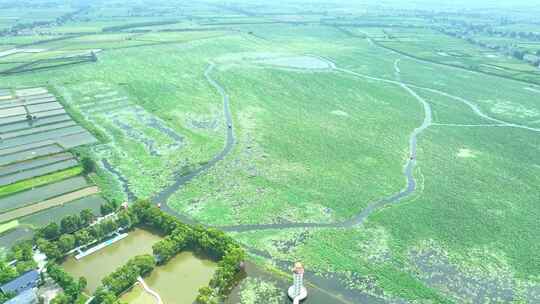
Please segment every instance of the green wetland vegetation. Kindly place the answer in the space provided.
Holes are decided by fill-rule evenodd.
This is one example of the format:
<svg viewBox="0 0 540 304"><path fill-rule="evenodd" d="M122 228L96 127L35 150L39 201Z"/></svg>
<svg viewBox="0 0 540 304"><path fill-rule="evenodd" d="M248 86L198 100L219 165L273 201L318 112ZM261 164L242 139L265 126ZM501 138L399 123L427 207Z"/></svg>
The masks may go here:
<svg viewBox="0 0 540 304"><path fill-rule="evenodd" d="M85 128L98 142L73 132L71 125L48 131L55 118L30 127L44 135L68 134L59 144L75 156L93 164L90 174L84 164L0 186L0 213L38 202L25 191L32 189L49 198L61 193L54 185L78 178L100 187L100 193L0 225L0 247L7 248L54 222L88 208L97 215L101 205L146 199L160 207L168 221L177 220L225 231L227 242L238 242L247 253L245 269L231 271L227 280L221 281L223 251L209 258L182 245L186 242L200 249L208 243L183 240L186 231L165 228L158 236L139 226L123 240L81 260L70 258L48 272L60 279L64 270L74 280L59 280L73 301L96 291L96 302L119 301L135 304L156 301L136 280L136 273L167 303L212 303L216 300L244 304L286 302L285 291L291 281L290 266L297 260L303 261L310 298L304 303L540 303L540 205L540 46L539 3L520 1L437 2L428 0L349 3L344 1L203 1L68 1L44 0L36 1L8 1L0 6L0 114L0 137L9 137L0 143L0 171L16 159L26 165L35 150L41 158L60 149L50 144L10 154L1 145L24 144L31 140L4 101L14 88L43 87L53 94L79 128ZM54 258L63 253L68 237L62 242L53 238L39 244ZM153 227L163 227L143 212ZM123 273L129 273L129 281L117 280ZM189 278L190 284L180 283L176 277ZM87 278L87 285L76 281L80 275Z"/></svg>

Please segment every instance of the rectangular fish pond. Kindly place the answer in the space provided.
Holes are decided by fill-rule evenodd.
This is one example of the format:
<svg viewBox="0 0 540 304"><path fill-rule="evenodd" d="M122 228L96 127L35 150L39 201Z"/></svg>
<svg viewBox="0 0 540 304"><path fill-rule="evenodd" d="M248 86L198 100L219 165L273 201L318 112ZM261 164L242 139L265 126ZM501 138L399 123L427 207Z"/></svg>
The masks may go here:
<svg viewBox="0 0 540 304"><path fill-rule="evenodd" d="M87 291L92 294L100 284L103 278L127 262L131 258L137 255L148 254L152 254L152 245L161 239L159 235L143 229L133 229L127 237L77 261L74 256L69 256L62 265L65 271L75 278L83 276L88 280Z"/></svg>
<svg viewBox="0 0 540 304"><path fill-rule="evenodd" d="M159 294L164 303L179 304L192 304L198 293L199 288L207 285L218 265L213 261L199 256L189 251L185 251L178 254L164 265L156 267L149 276L144 279L149 288ZM159 235L144 229L137 228L129 232L128 236L114 243L78 260L72 256L68 257L62 265L65 271L75 278L83 276L88 280L87 292L93 293L100 284L103 278L124 264L132 257L143 254L152 254L152 245L162 239ZM155 297L143 289L138 282L135 286L122 295L121 300L129 304L146 303L157 303Z"/></svg>

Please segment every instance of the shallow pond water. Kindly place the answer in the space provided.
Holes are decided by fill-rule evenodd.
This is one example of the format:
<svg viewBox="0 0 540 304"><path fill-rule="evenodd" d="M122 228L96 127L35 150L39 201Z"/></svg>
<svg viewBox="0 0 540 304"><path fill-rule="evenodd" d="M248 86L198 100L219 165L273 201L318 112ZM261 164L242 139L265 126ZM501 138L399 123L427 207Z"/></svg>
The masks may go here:
<svg viewBox="0 0 540 304"><path fill-rule="evenodd" d="M196 298L199 288L207 285L212 277L217 265L214 261L195 255L193 252L187 251L179 254L163 266L156 267L150 275L144 279L148 286L153 290L159 294L165 304L192 304ZM138 286L121 297L128 300L127 303L131 304L148 303L143 301L149 297L140 294L140 287ZM154 301L149 303L156 303Z"/></svg>
<svg viewBox="0 0 540 304"><path fill-rule="evenodd" d="M62 264L63 268L71 275L76 278L83 276L87 279L88 283L87 288L88 292L93 293L97 287L101 284L101 280L106 276L127 262L131 258L137 255L146 254L152 254L152 245L162 238L158 235L143 229L135 229L125 238L90 255L78 260L71 256Z"/></svg>

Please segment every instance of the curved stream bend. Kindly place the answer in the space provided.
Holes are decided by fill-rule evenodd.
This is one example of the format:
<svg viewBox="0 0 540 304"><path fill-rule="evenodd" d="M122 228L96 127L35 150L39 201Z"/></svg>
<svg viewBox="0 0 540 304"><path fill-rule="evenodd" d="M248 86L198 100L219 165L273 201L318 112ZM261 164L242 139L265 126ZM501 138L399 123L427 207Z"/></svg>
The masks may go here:
<svg viewBox="0 0 540 304"><path fill-rule="evenodd" d="M183 185L208 170L230 153L235 143L233 128L233 121L229 106L229 97L224 88L210 76L215 66L215 63L210 63L204 73L206 79L218 92L221 95L223 103L223 109L226 126L226 141L223 150L206 163L187 175L177 176L174 183L161 191L151 198L151 201L160 205L162 210L177 217L187 223L195 224L196 222L191 218L178 213L172 209L167 204L167 200Z"/></svg>
<svg viewBox="0 0 540 304"><path fill-rule="evenodd" d="M416 182L414 178L414 169L416 165L417 147L418 136L432 124L432 115L431 106L420 96L406 84L402 82L400 77L399 58L394 65L397 82L373 77L368 78L375 80L388 82L399 85L416 99L420 103L424 110L424 118L422 124L418 127L414 129L409 138L409 157L404 167L404 173L407 183L405 188L395 194L370 204L357 215L346 221L334 223L291 223L269 224L239 225L220 227L217 228L227 231L235 231L240 232L254 230L297 228L311 228L315 227L324 228L328 228L351 227L360 225L374 212L389 204L395 203L414 192L416 188ZM352 71L335 67L333 61L331 65L334 70L360 76L360 75Z"/></svg>

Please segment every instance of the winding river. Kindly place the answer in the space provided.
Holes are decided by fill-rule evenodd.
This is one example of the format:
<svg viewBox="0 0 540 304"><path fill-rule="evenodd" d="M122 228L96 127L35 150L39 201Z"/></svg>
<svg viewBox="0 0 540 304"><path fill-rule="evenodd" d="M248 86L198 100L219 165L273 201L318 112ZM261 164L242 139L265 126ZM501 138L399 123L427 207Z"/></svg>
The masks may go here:
<svg viewBox="0 0 540 304"><path fill-rule="evenodd" d="M403 173L406 181L406 186L398 192L371 203L357 215L347 221L332 223L290 223L268 224L251 224L224 226L215 227L225 231L231 231L242 232L256 230L302 228L335 228L352 227L360 225L372 214L384 207L398 202L413 193L416 189L416 181L413 174L417 163L417 155L418 137L429 127L433 125L431 105L413 89L421 89L444 96L465 104L477 115L495 123L493 126L521 128L531 131L540 132L540 128L536 128L507 122L492 117L484 113L472 102L463 98L438 90L406 83L401 80L399 64L400 58L394 62L394 70L395 80L380 78L362 74L350 70L337 67L335 63L328 59L320 56L316 58L328 61L329 70L340 72L361 78L393 84L401 87L417 100L423 109L423 122L410 133L409 140L409 156L407 161L404 165ZM178 218L184 222L192 224L200 224L190 217L175 211L167 205L167 200L185 184L208 170L227 156L235 145L235 141L232 116L227 92L217 81L212 78L211 74L216 65L211 62L204 74L207 80L218 92L222 96L224 117L226 124L226 141L223 150L207 163L189 174L177 177L174 183L155 195L152 200L155 204L159 204L164 211Z"/></svg>

